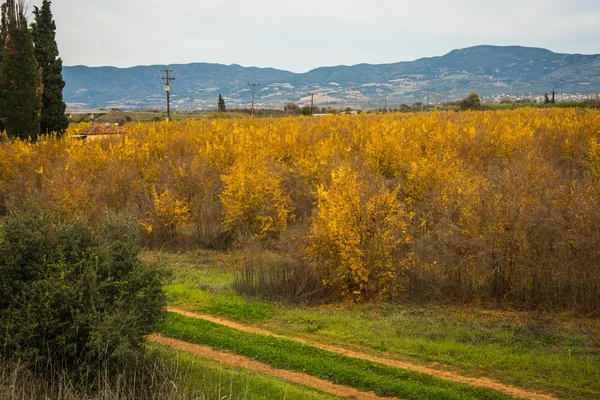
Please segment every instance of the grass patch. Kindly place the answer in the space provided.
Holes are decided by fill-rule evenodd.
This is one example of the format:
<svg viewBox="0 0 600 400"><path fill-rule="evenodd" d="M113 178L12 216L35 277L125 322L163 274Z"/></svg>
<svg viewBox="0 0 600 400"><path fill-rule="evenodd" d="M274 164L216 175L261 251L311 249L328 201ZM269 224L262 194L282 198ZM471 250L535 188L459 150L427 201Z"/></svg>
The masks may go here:
<svg viewBox="0 0 600 400"><path fill-rule="evenodd" d="M233 281L232 260L224 263L213 255L216 264L206 265L202 259L192 268L194 262L192 256L184 256L187 264L184 268L181 261L173 269L176 273L176 280L166 287L170 304L199 312L215 314L240 322L259 323L277 333L302 337L343 347L363 346L363 351L387 352L386 356L427 364L433 362L460 369L466 375L491 377L516 386L551 392L565 398L600 399L600 323L596 320L577 318L569 313L518 313L469 307L394 305L319 307L294 307L250 301L234 293L230 286ZM210 290L211 286L225 284L220 291Z"/></svg>
<svg viewBox="0 0 600 400"><path fill-rule="evenodd" d="M216 252L206 251L199 251L194 253L177 255L161 254L159 260L156 253L146 252L143 256L147 261L169 266L173 273L172 281L164 287L170 305L184 307L199 312L222 316L234 320L246 323L264 322L271 318L275 310L273 306L259 302L250 302L233 291L232 286L234 279L233 268L237 255L224 255Z"/></svg>
<svg viewBox="0 0 600 400"><path fill-rule="evenodd" d="M231 319L246 322L266 322L274 313L273 307L262 303L254 302L249 302L242 298L216 297L218 298L213 299L205 309L212 314L226 316Z"/></svg>
<svg viewBox="0 0 600 400"><path fill-rule="evenodd" d="M204 288L196 282L192 281L176 282L169 284L164 287L170 305L184 307L199 312L222 316L234 320L246 323L265 322L273 315L275 308L270 305L258 302L251 302L236 294L231 289L215 292Z"/></svg>
<svg viewBox="0 0 600 400"><path fill-rule="evenodd" d="M295 400L311 399L316 400L333 400L341 398L305 386L289 383L269 376L240 368L233 367L213 360L200 357L187 353L178 351L156 344L149 344L150 349L160 354L162 360L173 370L177 372L176 386L183 388L190 399L222 399L233 400L237 399L256 400L284 399Z"/></svg>
<svg viewBox="0 0 600 400"><path fill-rule="evenodd" d="M167 319L161 326L160 332L166 336L233 352L253 358L277 368L301 371L340 384L348 385L364 391L372 391L383 396L396 396L408 399L508 399L512 397L497 392L448 381L411 371L394 368L330 352L289 340L243 332L206 321L186 317L170 312Z"/></svg>
<svg viewBox="0 0 600 400"><path fill-rule="evenodd" d="M467 311L457 308L443 307L415 308L395 306L379 306L366 309L290 309L277 313L269 324L273 331L346 346L353 344L380 351L430 362L436 362L460 368L468 374L475 376L485 375L520 387L544 390L569 398L600 399L600 350L597 345L597 330L592 326L569 333L561 329L552 329L550 322L527 319L519 320L493 312L476 310Z"/></svg>

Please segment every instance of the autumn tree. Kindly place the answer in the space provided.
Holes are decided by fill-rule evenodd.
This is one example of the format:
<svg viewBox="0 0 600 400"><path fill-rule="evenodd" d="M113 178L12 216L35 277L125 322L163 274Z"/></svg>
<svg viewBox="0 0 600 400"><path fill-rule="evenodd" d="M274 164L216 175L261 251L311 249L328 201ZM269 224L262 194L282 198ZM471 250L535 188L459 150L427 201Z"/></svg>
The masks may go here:
<svg viewBox="0 0 600 400"><path fill-rule="evenodd" d="M41 95L43 90L43 85L41 79L41 73L36 60L32 34L29 29L25 15L25 7L24 0L7 0L2 7L2 32L0 64L0 118L9 137L29 138L36 139L40 130Z"/></svg>
<svg viewBox="0 0 600 400"><path fill-rule="evenodd" d="M35 53L36 59L42 71L42 80L44 88L42 97L41 132L44 133L56 132L62 134L68 126L68 121L65 113L66 105L63 99L63 89L65 85L62 75L62 61L59 57L59 53L57 43L55 38L56 34L56 27L51 10L51 1L44 0L41 9L34 7L34 12L35 20L31 27L35 48Z"/></svg>

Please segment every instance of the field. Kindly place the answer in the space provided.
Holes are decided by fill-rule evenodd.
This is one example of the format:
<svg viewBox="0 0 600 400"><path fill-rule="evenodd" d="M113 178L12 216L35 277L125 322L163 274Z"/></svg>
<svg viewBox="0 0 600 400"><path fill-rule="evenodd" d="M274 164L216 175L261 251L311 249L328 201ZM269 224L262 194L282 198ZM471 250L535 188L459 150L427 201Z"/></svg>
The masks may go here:
<svg viewBox="0 0 600 400"><path fill-rule="evenodd" d="M244 256L240 253L230 253L226 256L219 252L202 250L197 252L175 254L152 251L143 253L142 257L145 261L171 267L175 274L171 283L166 286L170 304L178 308L197 312L205 316L215 316L238 322L237 329L240 325L261 328L250 332L279 335L303 341L324 349L340 348L366 356L401 362L429 368L429 373L452 371L466 378L487 377L503 384L552 394L560 398L597 398L600 391L597 377L600 370L598 345L600 325L597 319L581 317L572 312L520 311L472 305L454 305L406 303L400 304L380 303L323 305L310 307L245 299L233 290L237 260ZM165 334L186 319L178 319L173 314L164 330ZM239 340L239 343L256 343L256 340ZM220 342L214 347L223 348L230 346ZM277 357L275 352L263 358ZM230 332L225 337L234 336Z"/></svg>
<svg viewBox="0 0 600 400"><path fill-rule="evenodd" d="M165 284L170 306L202 314L198 318L170 313L158 332L158 340L181 339L197 350L210 349L244 357L240 361L265 371L294 371L340 386L315 392L300 378L290 388L266 376L286 372L242 372L152 343L167 361L182 358L188 372L180 383L193 391L201 376L210 376L199 390L209 398L330 398L328 394L418 399L439 398L598 398L600 394L600 254L598 244L600 237L600 114L596 109L524 109L500 111L338 116L307 118L204 119L127 125L128 133L108 140L87 142L49 137L37 143L0 141L0 216L44 211L58 221L82 219L93 225L109 212L138 224L144 251L141 260L172 271L172 279ZM256 373L244 389L239 380Z"/></svg>

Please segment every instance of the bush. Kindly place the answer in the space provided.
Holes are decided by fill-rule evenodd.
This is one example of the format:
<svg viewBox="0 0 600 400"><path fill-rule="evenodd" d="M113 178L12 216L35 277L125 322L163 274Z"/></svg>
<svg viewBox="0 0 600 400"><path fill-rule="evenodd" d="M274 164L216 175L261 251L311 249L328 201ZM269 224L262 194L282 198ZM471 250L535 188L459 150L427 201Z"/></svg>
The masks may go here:
<svg viewBox="0 0 600 400"><path fill-rule="evenodd" d="M473 92L474 93L470 93L468 97L460 101L459 104L462 110L470 110L481 109L481 101L479 96L477 93Z"/></svg>
<svg viewBox="0 0 600 400"><path fill-rule="evenodd" d="M350 168L343 166L331 172L331 182L328 187L322 186L318 187L318 212L312 222L311 232L308 236L308 259L316 274L331 293L340 293L343 298L355 300L388 299L400 293L403 289L399 284L399 279L410 262L404 246L412 240L406 235L407 217L401 205L397 200L397 193L380 187L375 183L362 178Z"/></svg>
<svg viewBox="0 0 600 400"><path fill-rule="evenodd" d="M255 236L261 238L272 237L287 229L287 225L290 214L290 196L283 188L281 175L277 170L273 171L268 164L247 160L233 167L228 175L221 176L226 186L220 196L225 211L224 224L229 232L244 236Z"/></svg>
<svg viewBox="0 0 600 400"><path fill-rule="evenodd" d="M153 234L155 240L159 243L164 243L170 241L174 238L177 227L189 220L190 208L185 200L181 200L166 190L159 195L154 187L153 189L154 205L154 209L147 213L147 218L140 223L148 234Z"/></svg>
<svg viewBox="0 0 600 400"><path fill-rule="evenodd" d="M312 115L311 107L309 106L303 106L300 110L300 114L306 116Z"/></svg>
<svg viewBox="0 0 600 400"><path fill-rule="evenodd" d="M280 302L303 304L322 300L325 295L321 281L312 268L307 263L302 250L303 245L304 227L296 228L293 232L287 231L280 236L277 241L271 244L273 248L268 248L263 241L248 238L243 248L244 256L241 263L241 268L236 271L233 287L235 291L245 295Z"/></svg>
<svg viewBox="0 0 600 400"><path fill-rule="evenodd" d="M128 364L142 352L145 335L151 333L164 314L165 296L162 290L163 274L142 264L137 259L136 223L110 216L94 231L79 220L57 224L45 215L29 215L8 218L0 229L0 339L3 344L1 355L6 360L18 360L36 372L56 371L61 374L67 373L78 381L88 383L101 373L117 373L122 366Z"/></svg>

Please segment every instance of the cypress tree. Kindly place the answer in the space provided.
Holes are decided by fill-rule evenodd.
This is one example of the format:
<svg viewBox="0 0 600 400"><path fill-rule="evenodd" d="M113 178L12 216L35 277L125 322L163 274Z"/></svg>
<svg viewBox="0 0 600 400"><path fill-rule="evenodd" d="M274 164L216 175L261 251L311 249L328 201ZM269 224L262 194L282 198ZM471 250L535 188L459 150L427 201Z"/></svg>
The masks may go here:
<svg viewBox="0 0 600 400"><path fill-rule="evenodd" d="M0 7L0 71L2 68L2 63L3 57L6 41L8 24L7 23L7 4L3 3ZM3 92L0 87L0 133L4 132L4 127L2 115L2 104Z"/></svg>
<svg viewBox="0 0 600 400"><path fill-rule="evenodd" d="M41 96L43 89L41 78L41 73L36 60L33 39L26 20L24 0L7 0L3 10L5 10L2 29L4 35L0 69L0 118L9 137L13 137L37 139L40 129Z"/></svg>
<svg viewBox="0 0 600 400"><path fill-rule="evenodd" d="M41 9L34 7L35 22L31 26L35 48L35 55L38 63L42 71L42 81L44 89L42 97L41 132L46 133L55 132L62 135L68 126L68 120L65 114L66 105L63 100L63 89L65 85L62 75L62 60L59 56L58 46L56 40L56 27L51 10L51 1L44 0Z"/></svg>
<svg viewBox="0 0 600 400"><path fill-rule="evenodd" d="M226 110L226 105L224 100L221 94L219 94L218 103L218 111L221 112L225 112Z"/></svg>

